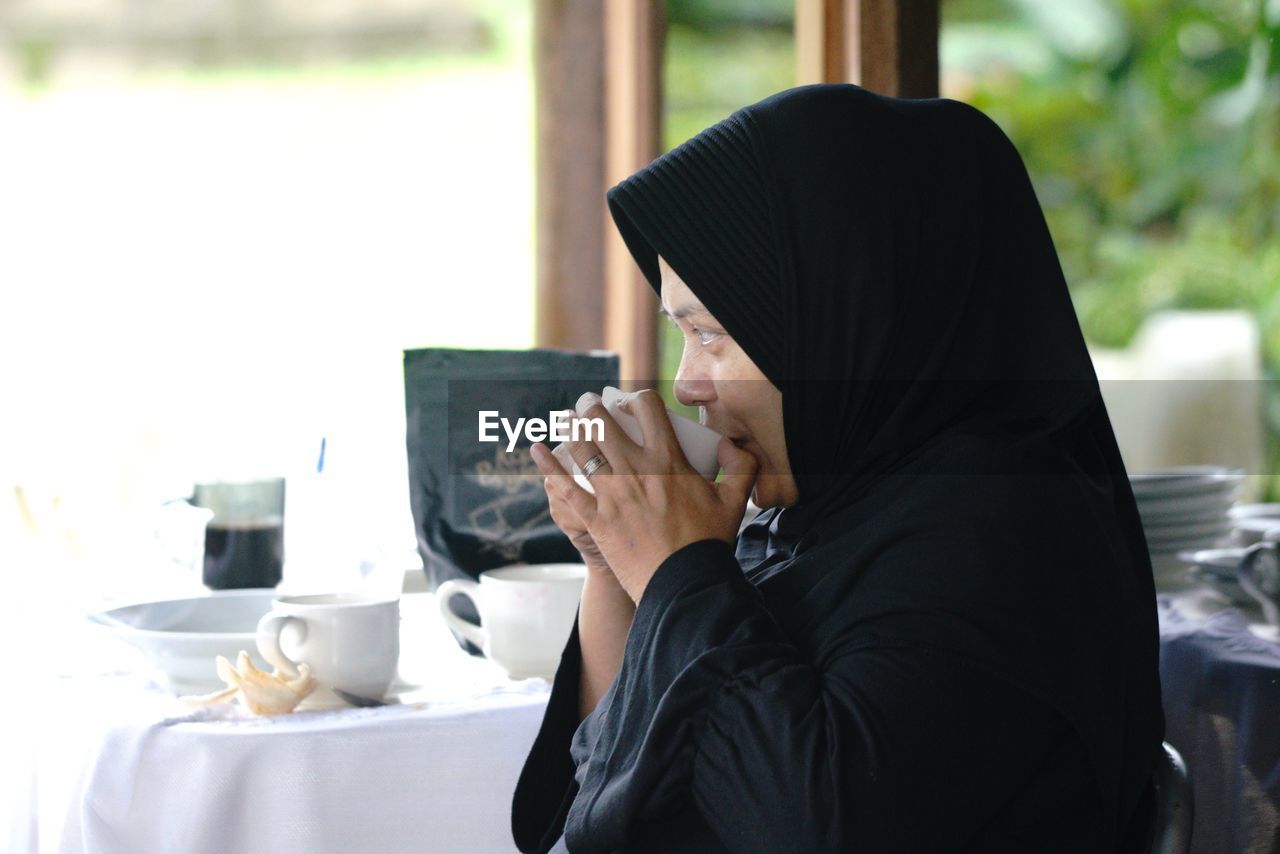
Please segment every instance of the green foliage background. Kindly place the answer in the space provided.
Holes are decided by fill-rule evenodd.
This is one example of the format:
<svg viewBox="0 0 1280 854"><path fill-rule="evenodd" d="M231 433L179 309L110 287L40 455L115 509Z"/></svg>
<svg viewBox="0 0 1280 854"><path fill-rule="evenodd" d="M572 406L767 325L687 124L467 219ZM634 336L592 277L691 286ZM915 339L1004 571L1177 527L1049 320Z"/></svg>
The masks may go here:
<svg viewBox="0 0 1280 854"><path fill-rule="evenodd" d="M1087 338L1104 346L1125 346L1147 313L1162 308L1247 308L1254 311L1265 333L1268 364L1280 365L1280 244L1273 238L1280 214L1280 2L1208 0L1075 0L1065 3L1042 0L950 0L943 38L949 95L974 104L1000 123L1021 151L1036 184Z"/></svg>

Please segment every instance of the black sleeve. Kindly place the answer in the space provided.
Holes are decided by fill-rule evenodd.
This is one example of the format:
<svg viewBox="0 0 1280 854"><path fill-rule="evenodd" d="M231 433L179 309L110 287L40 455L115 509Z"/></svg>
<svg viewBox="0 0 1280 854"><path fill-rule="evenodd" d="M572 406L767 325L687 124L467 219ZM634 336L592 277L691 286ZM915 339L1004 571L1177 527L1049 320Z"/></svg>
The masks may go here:
<svg viewBox="0 0 1280 854"><path fill-rule="evenodd" d="M569 651L555 682L561 707L549 711L517 793L517 839L525 851L553 841L563 822L566 842L574 852L615 851L691 801L726 848L740 852L795 850L942 851L992 834L991 821L1028 780L1043 772L1046 759L1070 732L1039 701L946 651L894 644L891 631L826 625L802 652L781 630L723 542L706 540L683 547L660 565L638 605L618 676L593 713L574 731L569 703L576 701L576 679L566 674ZM572 761L564 755L564 738L571 737Z"/></svg>
<svg viewBox="0 0 1280 854"><path fill-rule="evenodd" d="M575 766L570 753L570 742L578 725L581 658L577 617L554 678L552 690L540 729L524 765L513 796L512 813L512 832L519 851L546 853L561 836L569 808L579 788L574 776Z"/></svg>

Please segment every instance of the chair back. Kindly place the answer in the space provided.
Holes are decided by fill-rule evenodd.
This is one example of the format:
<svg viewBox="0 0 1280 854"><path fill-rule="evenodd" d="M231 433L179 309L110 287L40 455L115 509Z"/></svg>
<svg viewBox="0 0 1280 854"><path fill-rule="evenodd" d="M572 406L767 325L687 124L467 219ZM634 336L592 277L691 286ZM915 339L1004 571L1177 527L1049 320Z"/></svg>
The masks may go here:
<svg viewBox="0 0 1280 854"><path fill-rule="evenodd" d="M1189 771L1186 764L1176 749L1166 742L1163 746L1154 774L1155 807L1154 830L1151 854L1189 854L1194 814L1193 795Z"/></svg>

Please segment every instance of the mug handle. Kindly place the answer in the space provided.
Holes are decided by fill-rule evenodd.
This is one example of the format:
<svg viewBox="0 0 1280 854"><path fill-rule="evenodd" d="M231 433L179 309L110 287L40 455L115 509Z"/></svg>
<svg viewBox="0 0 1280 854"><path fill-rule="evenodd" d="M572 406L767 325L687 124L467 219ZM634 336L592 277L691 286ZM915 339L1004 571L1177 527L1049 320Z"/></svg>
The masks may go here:
<svg viewBox="0 0 1280 854"><path fill-rule="evenodd" d="M305 640L307 628L306 623L303 619L294 616L269 613L260 620L257 627L256 644L259 652L265 660L290 678L296 678L299 674L297 664L285 655L280 646L280 633L286 625L292 624L298 626L299 642Z"/></svg>
<svg viewBox="0 0 1280 854"><path fill-rule="evenodd" d="M487 650L488 632L483 628L460 618L449 609L449 601L456 595L464 595L471 599L479 611L478 594L480 584L469 579L454 579L443 582L436 592L437 605L446 624L480 649Z"/></svg>

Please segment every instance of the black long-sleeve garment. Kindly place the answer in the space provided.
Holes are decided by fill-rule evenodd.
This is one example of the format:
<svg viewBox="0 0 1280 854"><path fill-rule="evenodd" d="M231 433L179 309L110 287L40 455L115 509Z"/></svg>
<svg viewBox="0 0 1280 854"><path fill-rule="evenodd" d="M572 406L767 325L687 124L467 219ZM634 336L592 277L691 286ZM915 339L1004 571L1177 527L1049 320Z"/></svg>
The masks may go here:
<svg viewBox="0 0 1280 854"><path fill-rule="evenodd" d="M571 851L1139 851L1151 830L1149 778L1162 736L1153 584L1140 520L1044 221L1017 152L987 117L952 100L900 101L845 84L795 88L735 113L609 191L610 210L655 291L659 252L783 394L785 439L801 502L748 525L736 549L713 539L685 546L659 566L637 608L619 674L590 717L577 723L579 652L576 627L563 656L543 724L514 794L512 831L522 851L545 851L562 835Z"/></svg>
<svg viewBox="0 0 1280 854"><path fill-rule="evenodd" d="M718 540L695 543L672 555L656 573L637 610L619 676L594 713L578 728L579 651L576 626L561 663L543 726L521 778L514 802L515 838L523 851L544 851L567 829L571 851L651 851L1083 852L1144 850L1150 813L1135 803L1118 842L1104 834L1103 807L1083 740L1051 705L963 653L964 643L982 633L983 613L967 615L941 593L947 576L962 575L979 595L987 585L1021 584L1028 596L1043 595L1019 567L1035 566L1036 552L999 554L973 542L972 525L1025 524L1029 503L1019 494L976 494L953 518L954 528L934 535L955 538L954 560L904 580L893 568L916 564L918 547L908 542L876 558L873 570L857 580L825 574L821 565L799 561L753 587L729 548ZM1023 643L1055 645L1057 620L1025 630ZM1081 552L1082 565L1106 566L1093 545L1049 542L1044 546ZM564 826L580 788L590 792ZM1102 626L1107 614L1075 618ZM909 512L897 504L880 513Z"/></svg>

